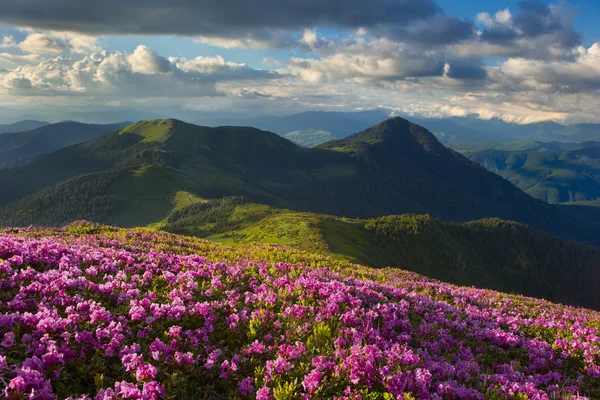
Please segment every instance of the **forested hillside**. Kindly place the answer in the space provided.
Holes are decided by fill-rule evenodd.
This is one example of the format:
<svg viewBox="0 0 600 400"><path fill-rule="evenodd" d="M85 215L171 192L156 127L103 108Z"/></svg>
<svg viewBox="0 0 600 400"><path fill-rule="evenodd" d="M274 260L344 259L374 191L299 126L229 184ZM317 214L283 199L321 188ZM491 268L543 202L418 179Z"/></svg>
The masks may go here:
<svg viewBox="0 0 600 400"><path fill-rule="evenodd" d="M600 200L600 147L593 143L578 149L567 151L547 151L543 150L531 151L516 151L486 150L471 152L466 154L470 159L477 162L489 170L502 176L530 195L534 197L549 203L557 203L577 201L587 201Z"/></svg>
<svg viewBox="0 0 600 400"><path fill-rule="evenodd" d="M531 198L508 182L439 143L428 130L396 117L344 140L330 142L313 149L302 148L272 133L244 127L206 128L171 120L144 121L98 139L61 150L31 165L0 172L0 184L12 190L0 193L0 223L7 225L60 225L76 219L85 219L125 226L146 225L166 218L179 191L207 199L243 195L253 201L301 211L310 211L341 216L365 218L404 213L429 213L440 219L463 221L491 217L514 220L566 237L592 242L599 237L593 229L573 220L562 210Z"/></svg>

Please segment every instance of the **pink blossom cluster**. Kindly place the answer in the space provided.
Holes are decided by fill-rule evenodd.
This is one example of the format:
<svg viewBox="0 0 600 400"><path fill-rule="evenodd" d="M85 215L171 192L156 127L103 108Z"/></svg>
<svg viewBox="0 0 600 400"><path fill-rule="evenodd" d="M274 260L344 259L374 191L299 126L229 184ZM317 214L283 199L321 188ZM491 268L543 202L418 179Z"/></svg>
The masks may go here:
<svg viewBox="0 0 600 400"><path fill-rule="evenodd" d="M458 287L388 270L381 281L359 278L350 274L295 264L254 261L249 247L247 260L209 262L208 254L193 253L194 243L173 235L143 232L79 235L59 234L55 231L26 230L0 234L0 390L6 399L94 398L99 399L224 398L291 399L297 398L386 399L518 399L600 398L600 313L492 291Z"/></svg>

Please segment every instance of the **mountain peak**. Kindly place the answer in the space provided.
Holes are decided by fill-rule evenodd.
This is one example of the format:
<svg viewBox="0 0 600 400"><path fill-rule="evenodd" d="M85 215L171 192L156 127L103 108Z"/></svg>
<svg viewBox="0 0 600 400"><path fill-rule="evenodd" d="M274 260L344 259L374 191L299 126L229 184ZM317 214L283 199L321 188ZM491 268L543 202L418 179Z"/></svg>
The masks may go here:
<svg viewBox="0 0 600 400"><path fill-rule="evenodd" d="M447 150L435 137L431 132L419 125L413 123L401 117L395 117L384 121L370 128L349 137L346 140L350 142L361 142L380 147L384 147L397 150L412 151L421 151L437 153Z"/></svg>

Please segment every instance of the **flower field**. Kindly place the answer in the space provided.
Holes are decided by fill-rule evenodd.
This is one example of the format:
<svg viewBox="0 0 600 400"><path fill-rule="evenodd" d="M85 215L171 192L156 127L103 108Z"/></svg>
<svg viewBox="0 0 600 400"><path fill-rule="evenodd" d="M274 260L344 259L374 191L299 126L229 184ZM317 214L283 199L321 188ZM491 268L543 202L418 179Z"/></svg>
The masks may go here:
<svg viewBox="0 0 600 400"><path fill-rule="evenodd" d="M125 230L77 223L63 229L7 229L0 234L0 386L4 398L193 399L255 398L260 399L600 399L600 313L497 292L452 286L399 270L373 270L330 258L275 246L250 246L232 249L209 242L146 230Z"/></svg>

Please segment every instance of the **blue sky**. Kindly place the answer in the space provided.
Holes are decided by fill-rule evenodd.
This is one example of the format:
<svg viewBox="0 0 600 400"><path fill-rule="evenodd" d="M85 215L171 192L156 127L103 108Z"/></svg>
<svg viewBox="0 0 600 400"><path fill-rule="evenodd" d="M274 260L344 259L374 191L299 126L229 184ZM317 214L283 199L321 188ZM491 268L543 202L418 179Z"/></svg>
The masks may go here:
<svg viewBox="0 0 600 400"><path fill-rule="evenodd" d="M0 4L0 107L38 112L56 119L73 109L103 112L127 108L142 110L178 110L201 113L228 112L244 115L287 114L311 109L344 111L383 108L392 113L405 113L431 118L475 114L482 118L497 118L520 123L550 120L563 123L600 121L596 111L600 103L600 4L598 0L547 1L413 0L322 0L232 0L226 4L204 1L172 0L169 5L159 0L125 3L115 0L82 3L76 0L24 0Z"/></svg>

